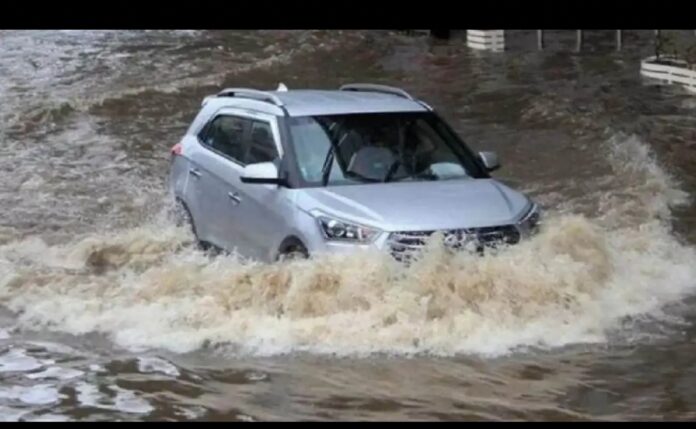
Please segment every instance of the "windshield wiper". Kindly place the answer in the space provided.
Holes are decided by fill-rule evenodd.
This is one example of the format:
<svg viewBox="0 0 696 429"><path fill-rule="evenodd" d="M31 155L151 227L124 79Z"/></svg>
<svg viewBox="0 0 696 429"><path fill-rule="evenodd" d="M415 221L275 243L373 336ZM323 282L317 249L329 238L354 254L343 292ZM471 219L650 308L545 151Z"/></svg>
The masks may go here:
<svg viewBox="0 0 696 429"><path fill-rule="evenodd" d="M341 129L341 124L336 124L336 123L331 126L327 126L323 121L319 121L318 124L324 131L331 145L331 147L328 151L322 166L321 175L322 173L322 186L326 187L327 186L335 156L335 153L338 149L338 144L332 136L334 127L338 128L337 132Z"/></svg>
<svg viewBox="0 0 696 429"><path fill-rule="evenodd" d="M327 153L326 157L323 164L321 172L322 172L322 186L326 187L327 186L331 171L331 166L332 168L334 158L334 154L336 147L331 139L332 146Z"/></svg>

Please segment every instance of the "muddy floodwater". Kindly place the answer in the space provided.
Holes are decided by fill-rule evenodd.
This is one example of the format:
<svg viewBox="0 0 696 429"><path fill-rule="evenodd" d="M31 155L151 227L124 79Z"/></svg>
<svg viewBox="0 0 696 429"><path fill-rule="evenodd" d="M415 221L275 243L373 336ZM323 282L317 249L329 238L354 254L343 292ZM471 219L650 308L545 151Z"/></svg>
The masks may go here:
<svg viewBox="0 0 696 429"><path fill-rule="evenodd" d="M505 53L470 51L460 36L444 43L387 31L0 31L0 420L548 420L648 420L696 418L696 205L696 97L674 86L660 86L639 76L640 59L652 54L652 31L626 31L621 52L615 52L613 31L587 31L584 52L574 53L574 31L547 32L545 51L536 51L536 31L508 31ZM504 167L493 175L534 197L546 210L541 234L516 246L483 257L450 253L434 246L407 268L385 255L363 253L265 265L227 256L211 257L195 249L188 230L174 225L166 185L170 148L181 137L206 96L228 85L274 89L281 81L291 88L334 88L349 82L375 82L403 87L438 109L473 149L498 151Z"/></svg>

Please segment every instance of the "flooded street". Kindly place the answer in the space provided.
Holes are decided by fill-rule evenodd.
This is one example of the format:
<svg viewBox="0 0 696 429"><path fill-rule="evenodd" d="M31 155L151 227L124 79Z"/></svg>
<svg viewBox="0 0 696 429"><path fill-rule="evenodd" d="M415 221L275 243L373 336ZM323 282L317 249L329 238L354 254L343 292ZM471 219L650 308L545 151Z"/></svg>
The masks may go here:
<svg viewBox="0 0 696 429"><path fill-rule="evenodd" d="M639 76L640 59L653 54L652 31L626 31L623 51L615 52L613 31L587 31L584 52L574 53L574 31L548 31L546 51L536 51L536 31L508 31L506 53L472 52L460 36L446 42L375 31L0 31L0 420L592 420L696 419L696 205L696 97L674 86L657 86ZM494 255L450 254L434 246L417 262L405 268L387 255L361 254L270 264L244 262L232 256L210 257L195 249L189 231L175 226L166 185L170 147L180 139L206 96L226 87L276 88L280 81L290 87L331 89L350 82L372 82L402 87L440 111L473 149L498 151L504 166L494 176L531 195L546 209L543 230L532 239Z"/></svg>

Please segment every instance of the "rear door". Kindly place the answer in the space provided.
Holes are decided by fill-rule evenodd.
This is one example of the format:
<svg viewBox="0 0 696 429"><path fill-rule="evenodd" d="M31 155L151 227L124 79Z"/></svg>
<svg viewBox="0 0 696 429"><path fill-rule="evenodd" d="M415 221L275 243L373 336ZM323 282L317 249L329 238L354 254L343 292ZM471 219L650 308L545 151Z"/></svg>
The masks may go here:
<svg viewBox="0 0 696 429"><path fill-rule="evenodd" d="M222 113L216 115L203 129L199 136L200 147L191 156L195 169L191 180L196 188L198 207L194 216L202 239L231 252L239 243L237 232L238 211L235 209L239 202L236 190L243 167L243 160L245 153L244 143L250 130L250 119L240 115Z"/></svg>

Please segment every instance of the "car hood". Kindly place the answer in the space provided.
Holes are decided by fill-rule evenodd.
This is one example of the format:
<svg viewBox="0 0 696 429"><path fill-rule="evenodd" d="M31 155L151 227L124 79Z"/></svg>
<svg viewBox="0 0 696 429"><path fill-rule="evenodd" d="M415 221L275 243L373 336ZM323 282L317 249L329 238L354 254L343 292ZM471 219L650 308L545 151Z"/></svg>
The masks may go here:
<svg viewBox="0 0 696 429"><path fill-rule="evenodd" d="M531 202L526 196L492 179L463 179L461 180L413 182L395 182L379 184L365 184L302 189L296 201L299 207L307 212L318 210L342 219L377 227L386 231L417 230L430 230L501 225L513 223L519 218Z"/></svg>

